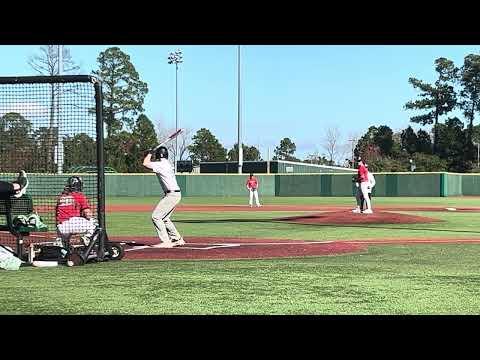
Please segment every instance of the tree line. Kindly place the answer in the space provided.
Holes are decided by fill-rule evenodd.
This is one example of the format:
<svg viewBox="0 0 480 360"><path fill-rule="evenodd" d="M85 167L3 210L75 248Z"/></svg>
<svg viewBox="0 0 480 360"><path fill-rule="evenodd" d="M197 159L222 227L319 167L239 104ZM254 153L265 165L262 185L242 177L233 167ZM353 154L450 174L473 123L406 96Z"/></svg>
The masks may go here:
<svg viewBox="0 0 480 360"><path fill-rule="evenodd" d="M410 121L421 126L432 126L432 135L421 129L416 132L410 127L395 133L388 126L384 125L378 127L372 126L367 131L359 140L355 148L355 156L362 155L372 166L377 171L404 171L410 169L411 160L416 166L416 171L438 171L469 172L473 170L478 160L474 145L480 142L480 126L473 123L480 108L480 55L470 54L465 57L462 66L456 66L453 61L442 57L434 60L434 67L436 74L435 82L429 83L413 77L409 78L408 82L419 92L417 99L409 101L404 105L404 110L416 110L417 114L411 117ZM449 115L455 110L459 110L463 116L463 119Z"/></svg>

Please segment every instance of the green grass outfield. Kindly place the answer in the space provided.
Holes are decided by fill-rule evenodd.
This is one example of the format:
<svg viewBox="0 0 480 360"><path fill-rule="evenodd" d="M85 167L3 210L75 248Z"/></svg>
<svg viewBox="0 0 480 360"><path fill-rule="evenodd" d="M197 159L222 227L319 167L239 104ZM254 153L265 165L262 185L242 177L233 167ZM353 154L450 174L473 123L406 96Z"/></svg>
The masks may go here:
<svg viewBox="0 0 480 360"><path fill-rule="evenodd" d="M73 268L24 268L15 272L0 271L0 314L476 314L480 313L480 244L371 245L366 252L334 256L257 260L162 261L144 260L109 262ZM341 226L286 224L274 220L279 217L299 214L299 212L178 212L173 216L180 231L186 236L233 236L309 240L400 237L453 237L480 238L479 213L442 212L404 212L411 214L440 218L445 222L432 224ZM108 234L129 236L142 235L154 235L149 212L107 214ZM459 207L480 206L480 198L377 198L375 203L385 205L410 204L415 207L433 205ZM346 205L354 203L352 198L266 198L262 201L267 204L319 204ZM182 199L182 204L244 204L246 198L188 198ZM142 203L155 205L158 197L106 199L108 204Z"/></svg>
<svg viewBox="0 0 480 360"><path fill-rule="evenodd" d="M374 197L373 202L378 205L401 205L424 206L467 207L474 206L480 206L480 197ZM262 204L275 205L350 205L354 206L355 202L354 197L274 197L271 196L262 197L260 192L260 200ZM180 204L189 205L248 205L248 197L246 193L245 197L234 196L230 197L183 197ZM111 205L120 204L154 204L159 201L159 196L152 196L148 197L107 197L106 203Z"/></svg>
<svg viewBox="0 0 480 360"><path fill-rule="evenodd" d="M401 212L407 214L413 214L440 219L444 222L423 224L384 224L364 225L360 224L331 226L326 224L302 224L279 221L277 218L305 214L300 212L260 212L220 212L212 213L190 212L175 212L172 218L179 232L187 237L192 236L271 238L298 240L345 240L369 238L406 237L429 238L434 237L453 238L480 238L480 213L426 212ZM134 213L113 213L108 215L107 227L112 235L130 236L134 235L143 236L157 236L151 221L151 212L136 212Z"/></svg>

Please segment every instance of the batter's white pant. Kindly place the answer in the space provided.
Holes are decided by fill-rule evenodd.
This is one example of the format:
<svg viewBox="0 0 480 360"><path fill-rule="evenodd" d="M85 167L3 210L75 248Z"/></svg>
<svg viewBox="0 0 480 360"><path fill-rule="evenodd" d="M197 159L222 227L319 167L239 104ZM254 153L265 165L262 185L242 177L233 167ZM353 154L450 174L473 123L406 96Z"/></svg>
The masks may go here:
<svg viewBox="0 0 480 360"><path fill-rule="evenodd" d="M367 206L367 209L371 209L371 204L370 199L368 195L369 191L368 188L370 184L368 183L370 182L361 182L360 186L362 194Z"/></svg>
<svg viewBox="0 0 480 360"><path fill-rule="evenodd" d="M256 205L259 206L260 206L258 195L258 190L256 189L249 189L249 205L252 206L253 202L253 198L255 198Z"/></svg>
<svg viewBox="0 0 480 360"><path fill-rule="evenodd" d="M85 218L81 217L73 217L56 226L57 228L57 233L62 239L64 245L67 245L70 239L73 234L83 234L89 237L92 236L96 228L96 220L92 218L89 220Z"/></svg>
<svg viewBox="0 0 480 360"><path fill-rule="evenodd" d="M174 210L176 205L180 202L181 198L181 192L173 192L171 193L167 193L164 198L160 201L154 210L152 216L152 220L157 232L159 238L162 243L169 243L180 240L182 238L173 223L170 219L170 217Z"/></svg>

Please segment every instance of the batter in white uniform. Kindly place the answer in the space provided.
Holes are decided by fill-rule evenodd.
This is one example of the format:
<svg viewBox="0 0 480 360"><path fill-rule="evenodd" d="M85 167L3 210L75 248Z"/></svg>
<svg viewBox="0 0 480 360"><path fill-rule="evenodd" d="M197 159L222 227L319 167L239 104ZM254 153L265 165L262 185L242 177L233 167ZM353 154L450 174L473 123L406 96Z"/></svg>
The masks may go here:
<svg viewBox="0 0 480 360"><path fill-rule="evenodd" d="M168 152L167 148L162 146L157 149L154 153L158 161L151 161L153 151L149 152L144 159L143 164L146 167L153 170L156 174L158 178L165 195L159 202L152 215L152 220L157 232L160 243L152 246L156 248L171 248L177 246L184 245L185 242L170 219L175 207L181 201L181 192L176 180L174 169L168 158Z"/></svg>

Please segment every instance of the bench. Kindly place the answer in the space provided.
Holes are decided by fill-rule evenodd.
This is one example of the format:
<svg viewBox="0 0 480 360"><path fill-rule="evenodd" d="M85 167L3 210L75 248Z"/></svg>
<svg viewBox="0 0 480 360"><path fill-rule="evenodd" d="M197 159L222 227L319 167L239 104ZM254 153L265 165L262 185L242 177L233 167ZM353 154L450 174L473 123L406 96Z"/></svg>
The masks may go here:
<svg viewBox="0 0 480 360"><path fill-rule="evenodd" d="M24 254L23 247L23 240L24 236L28 236L33 229L22 226L18 227L14 226L13 221L14 218L19 215L29 215L34 211L32 198L26 194L18 198L11 196L0 197L0 216L4 216L5 218L4 224L0 224L0 231L9 231L16 239L16 253L19 258L22 258ZM47 231L46 229L41 231Z"/></svg>

